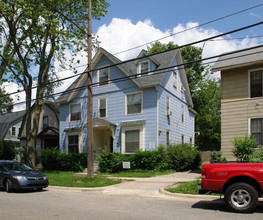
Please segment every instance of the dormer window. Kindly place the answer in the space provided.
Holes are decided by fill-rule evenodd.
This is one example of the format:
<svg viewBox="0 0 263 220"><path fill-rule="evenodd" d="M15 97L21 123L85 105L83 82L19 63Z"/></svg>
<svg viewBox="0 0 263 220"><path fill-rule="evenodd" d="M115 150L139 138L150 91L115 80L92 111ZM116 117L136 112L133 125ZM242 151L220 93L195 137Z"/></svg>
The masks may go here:
<svg viewBox="0 0 263 220"><path fill-rule="evenodd" d="M106 69L102 69L98 70L98 78L99 86L101 86L108 85L109 83L109 74L110 76L109 71L110 73L109 68L104 68Z"/></svg>
<svg viewBox="0 0 263 220"><path fill-rule="evenodd" d="M140 73L143 73L148 74L146 73L150 71L150 62L148 59L147 61L143 61L139 63L139 72L138 77L142 76L141 75Z"/></svg>

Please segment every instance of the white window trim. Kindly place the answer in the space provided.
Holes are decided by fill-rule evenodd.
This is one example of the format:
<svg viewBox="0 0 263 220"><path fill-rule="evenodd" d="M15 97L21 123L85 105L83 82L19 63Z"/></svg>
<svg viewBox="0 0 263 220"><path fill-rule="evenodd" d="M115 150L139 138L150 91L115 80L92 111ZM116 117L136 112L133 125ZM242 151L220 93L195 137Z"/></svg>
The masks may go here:
<svg viewBox="0 0 263 220"><path fill-rule="evenodd" d="M67 132L66 135L66 151L67 155L69 153L68 150L68 138L69 136L78 135L79 147L78 145L79 151L79 153L83 153L83 135L81 131L77 131L75 132Z"/></svg>
<svg viewBox="0 0 263 220"><path fill-rule="evenodd" d="M167 143L167 132L169 136L168 137L169 140L168 141L169 144L171 144L171 137L170 130L166 130L166 135L165 133L166 137L166 145Z"/></svg>
<svg viewBox="0 0 263 220"><path fill-rule="evenodd" d="M166 97L165 104L165 110L166 116L170 116L171 114L170 101L170 96L167 95ZM168 101L168 109L167 106L167 99Z"/></svg>
<svg viewBox="0 0 263 220"><path fill-rule="evenodd" d="M111 83L108 81L108 83L109 84L101 85L100 84L100 76L99 78L100 74L100 70L98 70L97 73L97 79L98 85L96 86L101 87L107 86ZM104 66L100 68L107 69L108 71L108 80L110 79L110 67Z"/></svg>
<svg viewBox="0 0 263 220"><path fill-rule="evenodd" d="M70 103L69 105L69 122L73 122L77 122L82 120L82 103L80 102L76 102L78 103ZM71 106L76 104L80 104L80 109L81 119L79 120L71 120L73 121L70 120L71 118Z"/></svg>
<svg viewBox="0 0 263 220"><path fill-rule="evenodd" d="M139 63L139 69L137 77L141 77L141 73L142 73L141 69L141 65L142 63L146 63L147 61L148 65L148 75L150 75L150 71L149 73L150 69L150 60L145 60L140 62Z"/></svg>
<svg viewBox="0 0 263 220"><path fill-rule="evenodd" d="M98 101L98 114L99 118L107 118L108 105L107 107L108 104L107 97L101 97L103 98L99 98ZM100 100L101 100L104 99L106 100L105 106L106 104L106 108L105 117L101 117L100 114Z"/></svg>
<svg viewBox="0 0 263 220"><path fill-rule="evenodd" d="M126 94L125 97L125 114L126 116L135 115L142 114L143 112L143 92L141 91L137 92L135 92ZM128 114L127 101L127 96L129 95L138 94L141 93L141 112L132 114Z"/></svg>
<svg viewBox="0 0 263 220"><path fill-rule="evenodd" d="M144 141L144 125L138 125L134 126L124 126L122 127L121 136L121 150L122 154L127 154L125 155L132 154L134 153L125 153L125 132L128 131L134 130L138 130L140 131L139 148L140 151L144 151L145 150Z"/></svg>
<svg viewBox="0 0 263 220"><path fill-rule="evenodd" d="M181 110L182 108L182 111L181 118L182 116L181 121L183 123L185 123L185 107L183 104Z"/></svg>
<svg viewBox="0 0 263 220"><path fill-rule="evenodd" d="M175 68L173 71L173 86L176 91L178 90L178 74L179 74L177 70Z"/></svg>
<svg viewBox="0 0 263 220"><path fill-rule="evenodd" d="M185 142L185 135L183 133L181 136L181 141L183 145Z"/></svg>
<svg viewBox="0 0 263 220"><path fill-rule="evenodd" d="M259 68L253 69L248 70L248 98L251 99L259 98L260 97L255 97L251 98L251 87L250 78L251 72L257 71L260 70L262 71L262 76L263 74L263 67Z"/></svg>

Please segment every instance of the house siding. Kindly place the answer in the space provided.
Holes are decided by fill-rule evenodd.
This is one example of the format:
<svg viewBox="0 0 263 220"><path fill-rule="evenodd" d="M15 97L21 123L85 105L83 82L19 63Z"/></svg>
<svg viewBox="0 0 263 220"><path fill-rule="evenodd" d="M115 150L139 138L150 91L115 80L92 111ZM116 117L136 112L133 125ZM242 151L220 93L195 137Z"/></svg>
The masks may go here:
<svg viewBox="0 0 263 220"><path fill-rule="evenodd" d="M235 137L243 137L247 134L250 134L249 122L251 118L259 117L263 117L263 97L253 98L249 98L249 71L258 68L263 67L259 65L252 65L248 67L238 68L230 70L221 71L222 90L221 97L221 147L222 155L227 158L228 161L235 161L236 159L233 155L232 151L233 149L233 141Z"/></svg>
<svg viewBox="0 0 263 220"><path fill-rule="evenodd" d="M127 78L127 74L136 74L124 72L123 67L114 66L109 69L110 84L98 86L98 71L93 71L93 103L93 117L96 121L94 129L94 137L95 139L93 147L95 153L101 153L105 146L109 150L109 136L108 131L113 138L113 152L124 152L124 143L125 131L132 130L140 130L140 150L155 150L161 144L166 144L165 135L165 131L169 129L174 143L180 143L182 133L185 137L185 142L189 143L190 136L194 142L194 115L188 109L188 102L184 91L182 94L180 89L176 90L173 87L172 71L168 72L164 78L161 85L153 85L149 84L145 88L140 83L144 80L149 80L149 76L145 77L141 76L138 81ZM60 109L60 149L65 152L67 144L67 135L70 131L70 128L79 127L79 132L83 133L81 139L83 148L82 152L87 152L87 131L85 127L87 120L87 89L78 92L74 99L66 103L61 104ZM142 94L142 113L126 115L126 95L138 92ZM73 103L82 103L82 120L79 122L69 122L69 105ZM98 101L103 98L107 100L106 109L107 115L102 119L105 121L98 121L99 115ZM108 56L102 55L97 62L93 68L96 69L114 64ZM171 108L173 112L172 118L168 119L165 112L165 101L168 94L171 98ZM137 62L137 70L141 61L150 60L150 70L156 69L157 65L150 59L144 57ZM185 122L181 124L181 106L185 105ZM177 64L175 55L171 65ZM110 81L121 78L125 80ZM160 130L164 132L159 135ZM132 68L127 70L132 72ZM178 81L181 83L181 77Z"/></svg>

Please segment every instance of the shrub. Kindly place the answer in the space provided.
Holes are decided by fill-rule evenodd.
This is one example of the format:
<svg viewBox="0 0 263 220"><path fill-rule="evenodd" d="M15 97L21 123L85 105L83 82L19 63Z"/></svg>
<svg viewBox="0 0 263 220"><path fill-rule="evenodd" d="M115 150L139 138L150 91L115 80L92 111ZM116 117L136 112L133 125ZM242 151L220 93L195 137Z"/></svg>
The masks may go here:
<svg viewBox="0 0 263 220"><path fill-rule="evenodd" d="M227 163L227 161L225 157L222 157L222 152L211 152L210 155L211 156L210 163Z"/></svg>
<svg viewBox="0 0 263 220"><path fill-rule="evenodd" d="M7 160L13 160L15 158L16 154L16 152L15 145L8 142L4 140L0 139L0 159Z"/></svg>
<svg viewBox="0 0 263 220"><path fill-rule="evenodd" d="M200 165L201 161L201 155L199 151L194 147L190 144L179 144L181 145L168 146L167 149L168 161L170 168L175 170L178 171L183 171L196 168Z"/></svg>
<svg viewBox="0 0 263 220"><path fill-rule="evenodd" d="M104 153L98 157L100 171L103 172L116 173L122 171L122 163L123 161L127 161L127 157L124 157L126 156L120 153L116 153L116 152L114 153Z"/></svg>
<svg viewBox="0 0 263 220"><path fill-rule="evenodd" d="M256 148L253 154L249 156L249 162L256 163L260 163L258 162L262 163L263 161L263 145L262 147L261 145L257 147L257 150Z"/></svg>
<svg viewBox="0 0 263 220"><path fill-rule="evenodd" d="M78 171L82 171L86 166L87 168L87 154L77 153L70 153L68 154L64 153L60 153L59 149L57 148L52 148L50 149L46 149L42 151L40 157L40 161L42 164L44 170L50 170L69 171L73 171L77 172Z"/></svg>
<svg viewBox="0 0 263 220"><path fill-rule="evenodd" d="M165 154L165 149L161 147L156 151L139 151L134 154L131 158L132 163L134 168L136 169L149 170L160 170L165 169L168 167L166 153Z"/></svg>
<svg viewBox="0 0 263 220"><path fill-rule="evenodd" d="M232 152L237 159L238 162L249 162L249 158L255 151L255 147L258 145L256 139L250 135L246 135L244 138L240 137L235 137L233 142L234 148Z"/></svg>

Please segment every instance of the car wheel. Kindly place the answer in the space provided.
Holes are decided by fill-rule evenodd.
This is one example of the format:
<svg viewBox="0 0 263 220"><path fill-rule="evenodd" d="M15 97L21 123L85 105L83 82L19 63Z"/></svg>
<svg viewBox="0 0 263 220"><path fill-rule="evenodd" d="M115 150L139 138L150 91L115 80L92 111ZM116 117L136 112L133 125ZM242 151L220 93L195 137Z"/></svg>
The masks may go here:
<svg viewBox="0 0 263 220"><path fill-rule="evenodd" d="M37 188L37 191L42 191L44 189L42 188Z"/></svg>
<svg viewBox="0 0 263 220"><path fill-rule="evenodd" d="M224 199L227 206L232 210L236 212L254 212L252 211L256 208L258 201L258 193L254 187L248 184L244 183L237 183L230 185L226 190L224 195Z"/></svg>
<svg viewBox="0 0 263 220"><path fill-rule="evenodd" d="M11 193L9 192L13 192L13 185L11 180L9 179L7 179L6 182L5 186L6 190L6 192Z"/></svg>

